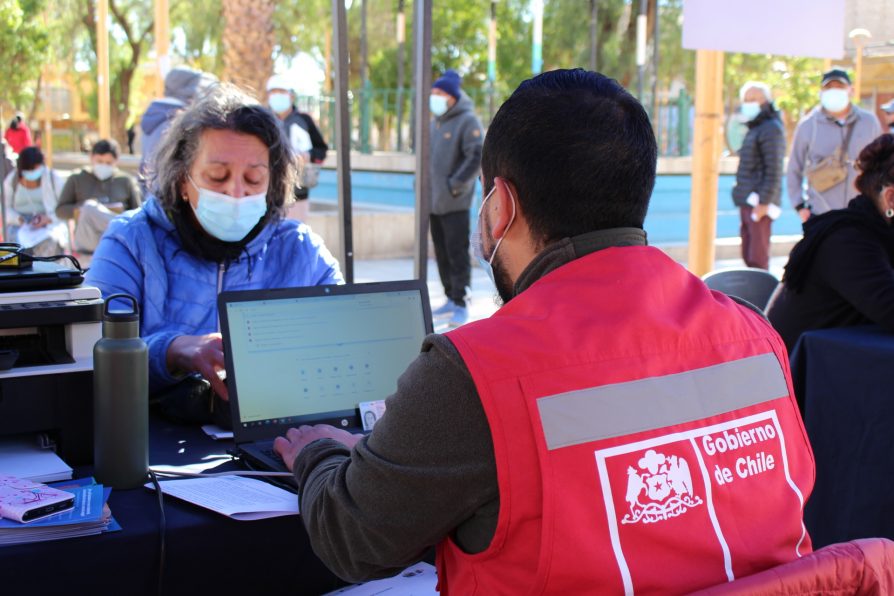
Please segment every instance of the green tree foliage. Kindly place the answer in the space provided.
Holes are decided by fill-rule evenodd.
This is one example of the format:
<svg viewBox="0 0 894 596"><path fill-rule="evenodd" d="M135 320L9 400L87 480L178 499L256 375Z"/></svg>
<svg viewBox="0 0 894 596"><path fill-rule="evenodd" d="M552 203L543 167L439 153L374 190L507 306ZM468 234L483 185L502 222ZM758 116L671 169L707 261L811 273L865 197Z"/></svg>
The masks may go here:
<svg viewBox="0 0 894 596"><path fill-rule="evenodd" d="M49 44L49 29L41 15L44 8L43 0L0 0L0 78L4 82L0 87L0 104L6 103L18 108L23 107L33 100L42 66L47 56Z"/></svg>

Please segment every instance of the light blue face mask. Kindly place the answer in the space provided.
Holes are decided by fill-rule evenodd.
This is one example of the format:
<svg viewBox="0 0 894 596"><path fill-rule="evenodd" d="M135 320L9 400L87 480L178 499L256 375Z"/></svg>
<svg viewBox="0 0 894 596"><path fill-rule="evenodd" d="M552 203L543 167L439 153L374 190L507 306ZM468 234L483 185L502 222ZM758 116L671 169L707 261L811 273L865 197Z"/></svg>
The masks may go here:
<svg viewBox="0 0 894 596"><path fill-rule="evenodd" d="M743 102L740 108L740 112L744 122L749 122L755 119L761 113L761 105L757 102Z"/></svg>
<svg viewBox="0 0 894 596"><path fill-rule="evenodd" d="M244 239L267 212L266 192L237 198L221 193L198 187L192 179L188 178L198 193L198 205L193 210L199 222L207 233L225 242L235 242Z"/></svg>
<svg viewBox="0 0 894 596"><path fill-rule="evenodd" d="M486 203L496 189L496 182L493 188L484 198L478 213L478 231L472 233L470 239L470 243L473 248L473 252L480 265L492 282L496 287L495 275L493 269L493 262L498 249L501 243L512 224L516 215L515 199L510 189L509 193L512 200L512 215L502 237L497 240L492 253L489 258L484 256L484 252L481 233L482 225L481 217Z"/></svg>
<svg viewBox="0 0 894 596"><path fill-rule="evenodd" d="M32 170L26 170L22 172L22 177L26 180L32 182L39 181L43 173L44 168L42 165Z"/></svg>
<svg viewBox="0 0 894 596"><path fill-rule="evenodd" d="M282 113L288 111L291 107L291 99L289 95L285 93L276 92L270 94L268 98L268 103L271 109L276 113Z"/></svg>
<svg viewBox="0 0 894 596"><path fill-rule="evenodd" d="M434 115L439 116L443 115L448 109L448 99L444 96L432 94L430 97L430 110Z"/></svg>

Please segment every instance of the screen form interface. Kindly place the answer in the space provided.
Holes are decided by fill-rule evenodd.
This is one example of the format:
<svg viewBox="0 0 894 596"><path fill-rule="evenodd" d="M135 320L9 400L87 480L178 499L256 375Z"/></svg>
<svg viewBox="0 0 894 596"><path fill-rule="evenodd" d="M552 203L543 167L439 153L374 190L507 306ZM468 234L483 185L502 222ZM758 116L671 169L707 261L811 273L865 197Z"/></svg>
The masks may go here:
<svg viewBox="0 0 894 596"><path fill-rule="evenodd" d="M227 305L233 364L238 395L241 423L245 427L271 423L288 423L299 417L355 409L360 402L384 399L396 391L398 377L418 354L426 332L420 291L398 291L379 293L296 298L231 303Z"/></svg>

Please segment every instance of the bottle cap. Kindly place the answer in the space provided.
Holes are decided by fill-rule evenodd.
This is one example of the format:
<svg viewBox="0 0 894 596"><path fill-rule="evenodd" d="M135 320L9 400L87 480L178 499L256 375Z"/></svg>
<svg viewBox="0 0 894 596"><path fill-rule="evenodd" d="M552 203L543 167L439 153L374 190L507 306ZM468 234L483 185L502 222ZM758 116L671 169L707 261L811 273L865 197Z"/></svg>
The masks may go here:
<svg viewBox="0 0 894 596"><path fill-rule="evenodd" d="M120 293L108 296L105 301L103 315L104 321L117 322L139 322L139 308L135 298L127 294ZM114 309L110 308L113 300L119 301ZM120 307L122 302L130 302L125 308Z"/></svg>

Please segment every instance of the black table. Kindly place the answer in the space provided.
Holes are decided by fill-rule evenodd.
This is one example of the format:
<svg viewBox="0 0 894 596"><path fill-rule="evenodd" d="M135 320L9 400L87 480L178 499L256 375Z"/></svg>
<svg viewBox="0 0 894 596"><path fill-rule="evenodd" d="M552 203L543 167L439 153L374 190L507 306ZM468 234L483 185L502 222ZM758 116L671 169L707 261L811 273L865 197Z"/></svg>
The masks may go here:
<svg viewBox="0 0 894 596"><path fill-rule="evenodd" d="M894 370L894 336L876 327L867 326L813 331L802 336L792 353L792 369L796 394L803 403L805 423L816 460L817 476L815 489L805 508L805 522L813 540L814 548L858 538L879 536L894 539L894 386L891 375Z"/></svg>
<svg viewBox="0 0 894 596"><path fill-rule="evenodd" d="M344 585L323 566L313 553L300 517L292 516L255 521L237 521L170 497L165 497L166 531L163 594L320 594ZM29 593L157 594L159 570L159 510L156 494L146 488L112 492L108 505L124 531L88 537L0 548L0 583L3 593ZM222 463L214 471L239 468L226 455L233 442L211 440L198 428L174 425L152 418L150 425L150 464L183 466L218 457ZM90 475L90 469L77 469L75 477Z"/></svg>

